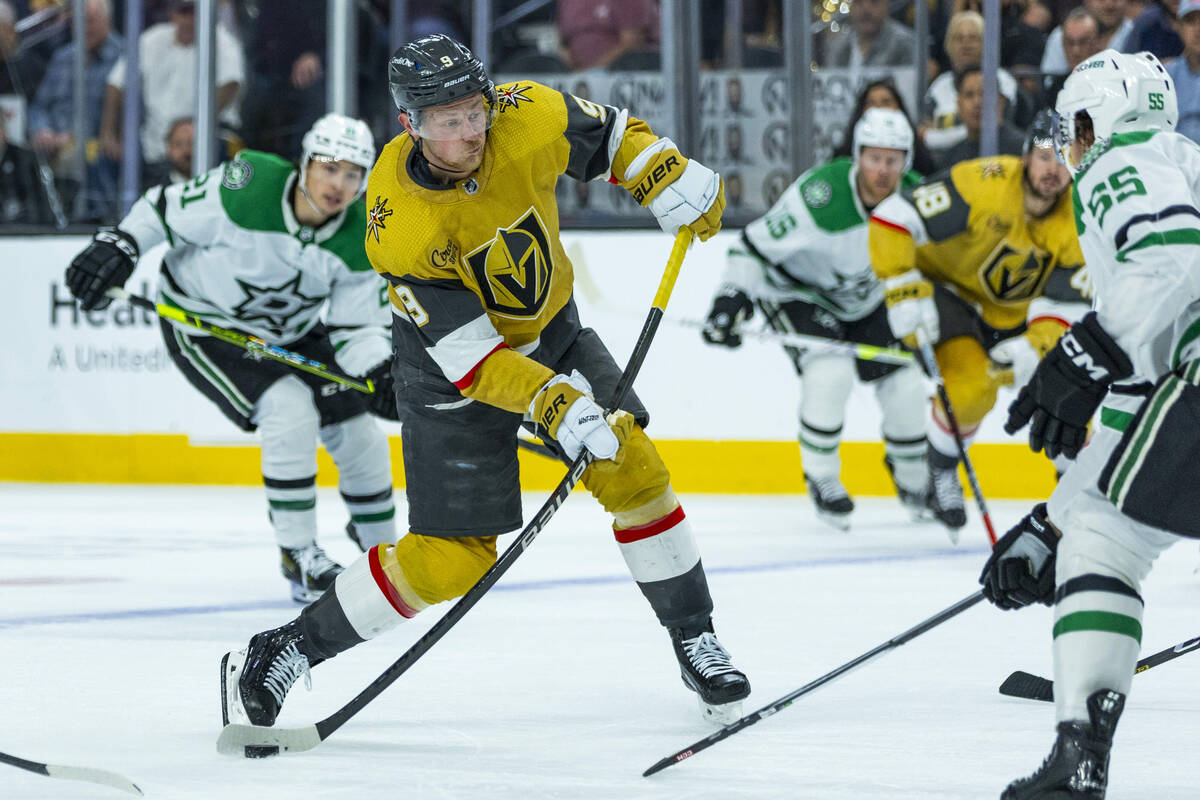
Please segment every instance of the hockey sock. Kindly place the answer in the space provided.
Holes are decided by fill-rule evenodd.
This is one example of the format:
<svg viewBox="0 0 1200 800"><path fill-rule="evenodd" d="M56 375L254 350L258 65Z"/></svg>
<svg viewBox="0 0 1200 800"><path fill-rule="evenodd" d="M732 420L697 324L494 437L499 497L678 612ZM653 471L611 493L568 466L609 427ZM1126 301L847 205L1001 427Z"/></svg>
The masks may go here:
<svg viewBox="0 0 1200 800"><path fill-rule="evenodd" d="M1087 698L1097 691L1106 688L1128 695L1141 642L1143 601L1136 589L1116 577L1091 573L1068 579L1057 588L1053 633L1053 645L1055 684L1054 691L1057 719L1061 721L1088 721Z"/></svg>
<svg viewBox="0 0 1200 800"><path fill-rule="evenodd" d="M928 479L927 460L928 441L923 434L914 438L894 438L885 434L884 439L886 456L892 465L894 478L897 484L906 490L918 492L924 488Z"/></svg>
<svg viewBox="0 0 1200 800"><path fill-rule="evenodd" d="M332 589L302 611L299 620L306 639L306 655L329 658L365 640L374 638L392 629L405 619L411 618L426 606L406 584L398 567L384 569L390 546L380 545L369 550L337 576ZM399 588L394 580L393 574L401 575Z"/></svg>
<svg viewBox="0 0 1200 800"><path fill-rule="evenodd" d="M631 574L662 624L667 627L697 630L706 626L713 609L705 574L690 525L682 509L668 491L674 507L667 514L640 525L627 524L630 518L637 519L637 510L615 514L614 535Z"/></svg>
<svg viewBox="0 0 1200 800"><path fill-rule="evenodd" d="M363 547L368 549L378 544L391 544L396 541L395 512L392 488L389 486L382 491L372 494L352 494L343 489L341 494L356 530L359 541Z"/></svg>
<svg viewBox="0 0 1200 800"><path fill-rule="evenodd" d="M282 548L299 549L311 544L316 540L316 498L315 475L298 479L275 479L264 475L263 479L269 507L269 518L274 529L277 544Z"/></svg>
<svg viewBox="0 0 1200 800"><path fill-rule="evenodd" d="M927 429L929 449L928 454L930 465L935 468L945 469L957 464L959 459L957 443L948 422L940 412L938 404L931 403ZM963 425L959 432L963 441L964 449L968 449L978 429L978 425Z"/></svg>
<svg viewBox="0 0 1200 800"><path fill-rule="evenodd" d="M801 428L799 437L802 467L805 473L810 476L820 478L840 475L840 463L839 448L842 429L841 424L834 428L821 428L801 419Z"/></svg>

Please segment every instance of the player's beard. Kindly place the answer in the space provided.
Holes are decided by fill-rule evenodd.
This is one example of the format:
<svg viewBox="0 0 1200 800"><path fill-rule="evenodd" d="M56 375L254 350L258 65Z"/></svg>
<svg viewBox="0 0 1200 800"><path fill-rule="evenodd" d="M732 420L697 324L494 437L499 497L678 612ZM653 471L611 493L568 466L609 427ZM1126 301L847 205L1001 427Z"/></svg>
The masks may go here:
<svg viewBox="0 0 1200 800"><path fill-rule="evenodd" d="M1026 190L1030 192L1038 199L1051 204L1058 199L1069 185L1069 181L1055 189L1056 182L1053 175L1047 175L1035 184L1030 178L1028 170L1026 170L1023 178Z"/></svg>

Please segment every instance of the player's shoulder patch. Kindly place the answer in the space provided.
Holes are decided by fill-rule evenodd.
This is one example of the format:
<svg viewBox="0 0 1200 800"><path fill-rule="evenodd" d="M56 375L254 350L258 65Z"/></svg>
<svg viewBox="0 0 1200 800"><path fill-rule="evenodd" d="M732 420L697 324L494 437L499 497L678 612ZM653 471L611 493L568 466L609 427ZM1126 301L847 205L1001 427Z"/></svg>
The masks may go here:
<svg viewBox="0 0 1200 800"><path fill-rule="evenodd" d="M538 85L531 82L518 81L495 86L497 112L502 114L512 109L521 109L524 104L534 105L538 98L535 89Z"/></svg>
<svg viewBox="0 0 1200 800"><path fill-rule="evenodd" d="M366 235L368 239L373 239L376 244L381 242L381 232L386 229L388 219L395 211L388 206L389 198L385 195L375 195L370 210L366 212L365 219Z"/></svg>
<svg viewBox="0 0 1200 800"><path fill-rule="evenodd" d="M246 229L275 232L286 231L280 203L288 180L295 168L290 162L272 154L250 150L244 150L223 166L219 191L221 204L227 216L234 224Z"/></svg>
<svg viewBox="0 0 1200 800"><path fill-rule="evenodd" d="M828 232L841 231L866 222L855 203L850 178L852 163L849 158L837 158L812 170L799 178L797 189L816 226Z"/></svg>

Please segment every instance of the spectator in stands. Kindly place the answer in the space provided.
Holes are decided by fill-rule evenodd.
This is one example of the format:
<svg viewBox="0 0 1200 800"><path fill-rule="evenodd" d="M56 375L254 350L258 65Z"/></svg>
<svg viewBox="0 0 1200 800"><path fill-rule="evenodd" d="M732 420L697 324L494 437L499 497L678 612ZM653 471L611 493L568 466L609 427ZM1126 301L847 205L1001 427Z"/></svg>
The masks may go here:
<svg viewBox="0 0 1200 800"><path fill-rule="evenodd" d="M184 182L192 178L195 133L194 122L191 117L183 117L172 121L167 134L165 144L165 160L148 165L142 176L142 190L157 185Z"/></svg>
<svg viewBox="0 0 1200 800"><path fill-rule="evenodd" d="M52 221L46 197L37 173L38 166L33 152L8 142L4 115L0 113L0 225L16 223L31 224L46 224Z"/></svg>
<svg viewBox="0 0 1200 800"><path fill-rule="evenodd" d="M843 30L831 35L827 51L826 66L857 68L872 66L904 66L913 64L915 55L915 35L912 30L888 16L888 0L852 0L849 10L849 23Z"/></svg>
<svg viewBox="0 0 1200 800"><path fill-rule="evenodd" d="M914 129L913 120L893 79L889 77L867 83L858 93L855 106L844 132L842 143L833 151L833 158L852 156L852 146L853 132L855 126L865 111L871 108L883 108L901 111ZM936 163L928 148L920 138L915 138L914 144L912 169L924 176L936 171Z"/></svg>
<svg viewBox="0 0 1200 800"><path fill-rule="evenodd" d="M1149 51L1153 53L1163 61L1179 56L1183 50L1183 44L1176 29L1176 22L1179 6L1179 0L1158 0L1149 4L1137 17L1123 47L1123 52L1130 53Z"/></svg>
<svg viewBox="0 0 1200 800"><path fill-rule="evenodd" d="M966 138L966 129L959 115L954 75L968 67L980 64L982 59L984 19L977 11L965 10L957 13L952 17L947 28L944 44L953 72L944 72L931 82L924 99L925 117L921 137L931 150L945 150ZM1008 71L1002 68L997 73L998 89L1010 108L1017 102L1017 83Z"/></svg>
<svg viewBox="0 0 1200 800"><path fill-rule="evenodd" d="M171 122L192 115L196 101L195 0L170 0L169 21L149 27L140 36L138 45L143 115L140 139L142 162L147 166L154 165L157 172L167 159L166 142ZM219 117L229 126L237 125L234 102L244 78L243 59L238 43L223 26L217 26L215 59L216 105ZM106 155L118 161L122 158L121 126L126 80L126 66L123 57L109 73L101 127L101 146Z"/></svg>
<svg viewBox="0 0 1200 800"><path fill-rule="evenodd" d="M19 95L27 99L35 95L46 69L45 61L36 50L22 48L15 28L16 14L14 7L6 0L0 0L0 95Z"/></svg>
<svg viewBox="0 0 1200 800"><path fill-rule="evenodd" d="M247 88L242 103L241 113L247 146L296 160L301 156L301 137L324 112L324 74L323 57L326 35L326 0L306 0L301 13L295 0L248 0L239 4L239 11L247 16L240 27L245 33L246 74Z"/></svg>
<svg viewBox="0 0 1200 800"><path fill-rule="evenodd" d="M1046 33L1054 26L1050 10L1044 4L1027 0L1001 0L1000 27L1000 65L1008 69L1029 68L1036 71L1041 60L1046 40ZM945 17L936 13L932 20L931 35L936 38L931 44L931 56L938 61L939 71L952 70L943 42L948 26L948 20L960 11L969 10L982 14L982 0L955 0L939 5L950 10Z"/></svg>
<svg viewBox="0 0 1200 800"><path fill-rule="evenodd" d="M1100 23L1093 13L1082 6L1071 11L1061 25L1062 42L1067 64L1067 74L1043 76L1043 90L1041 96L1041 106L1046 107L1054 107L1058 93L1070 72L1079 64L1102 50L1099 33Z"/></svg>
<svg viewBox="0 0 1200 800"><path fill-rule="evenodd" d="M965 138L948 148L932 151L940 169L948 169L960 161L978 158L980 154L983 104L983 71L977 64L958 71L954 76L958 113L965 129ZM998 133L997 150L998 154L1022 155L1025 136L1023 132L1005 120L1006 99L1001 95L998 99L997 117L1000 122Z"/></svg>
<svg viewBox="0 0 1200 800"><path fill-rule="evenodd" d="M1099 44L1101 50L1109 48L1122 51L1126 40L1133 28L1133 22L1126 17L1127 0L1084 0L1083 6L1094 15L1099 24ZM1069 74L1067 58L1064 47L1062 25L1051 31L1047 41L1041 64L1042 72L1048 74Z"/></svg>
<svg viewBox="0 0 1200 800"><path fill-rule="evenodd" d="M1178 30L1183 46L1182 55L1165 67L1175 83L1179 120L1175 130L1200 144L1200 0L1181 0L1178 10Z"/></svg>
<svg viewBox="0 0 1200 800"><path fill-rule="evenodd" d="M658 52L661 25L658 7L654 0L557 0L557 24L560 41L560 57L574 71L609 67L627 54L649 51Z"/></svg>
<svg viewBox="0 0 1200 800"><path fill-rule="evenodd" d="M71 42L56 50L50 60L45 76L30 108L29 125L32 146L51 160L66 155L73 144L73 69L75 44ZM84 115L89 141L98 137L107 76L121 54L122 40L112 32L110 0L85 0L83 6L85 17L85 84ZM107 219L114 215L117 184L117 164L101 154L87 160L88 194L85 211L89 219Z"/></svg>

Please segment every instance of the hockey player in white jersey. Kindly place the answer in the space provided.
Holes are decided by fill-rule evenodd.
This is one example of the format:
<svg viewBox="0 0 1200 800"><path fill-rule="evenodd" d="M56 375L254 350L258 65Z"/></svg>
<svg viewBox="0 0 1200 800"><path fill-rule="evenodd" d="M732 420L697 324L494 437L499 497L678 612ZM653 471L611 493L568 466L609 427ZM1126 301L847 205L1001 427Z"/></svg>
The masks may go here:
<svg viewBox="0 0 1200 800"><path fill-rule="evenodd" d="M367 215L361 198L375 154L373 137L364 122L333 114L321 118L305 136L300 167L272 155L251 150L185 183L150 188L116 227L100 229L67 269L66 282L84 310L104 308L111 302L105 291L125 284L141 254L166 241L157 300L219 325L243 332L375 381L380 390L370 398L272 360L255 360L246 350L163 319L161 329L168 349L183 375L242 430L259 432L269 517L281 555L281 567L296 601L312 601L331 585L341 568L316 544L316 461L318 437L339 467L339 487L352 519L346 530L363 548L396 539L388 442L367 410L396 419L390 373L391 351L386 285L367 260L363 243Z"/></svg>
<svg viewBox="0 0 1200 800"><path fill-rule="evenodd" d="M806 172L789 187L766 214L748 225L729 251L726 272L701 335L708 343L734 348L741 344L740 325L754 315L756 305L774 330L887 347L895 344L883 303L884 291L868 260L867 221L872 208L903 185L915 185L920 177L910 170L914 142L912 129L902 112L879 108L866 111L853 129L853 159L839 158ZM854 505L840 478L839 450L847 400L856 377L873 385L882 410L886 463L902 502L916 517L925 513L927 476L924 420L927 395L918 367L858 360L842 354L787 347L802 382L799 437L805 481L819 517L840 529L848 529Z"/></svg>
<svg viewBox="0 0 1200 800"><path fill-rule="evenodd" d="M981 578L986 596L1001 607L1012 608L1035 602L1054 603L1053 648L1057 738L1049 757L1032 776L1011 783L1002 796L1006 800L1105 797L1110 750L1140 647L1143 601L1138 591L1156 556L1183 537L1200 539L1200 438L1195 425L1200 399L1200 146L1173 131L1178 117L1174 85L1158 60L1148 52L1130 56L1107 50L1076 66L1057 99L1056 146L1075 178L1077 230L1095 292L1094 310L1073 326L1045 357L1010 409L1006 429L1013 433L1028 424L1032 449L1078 456L1051 496L997 543ZM1095 433L1083 448L1089 419Z"/></svg>

